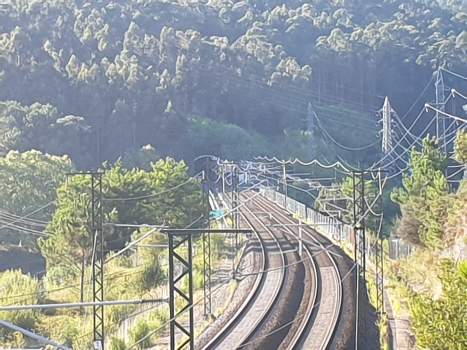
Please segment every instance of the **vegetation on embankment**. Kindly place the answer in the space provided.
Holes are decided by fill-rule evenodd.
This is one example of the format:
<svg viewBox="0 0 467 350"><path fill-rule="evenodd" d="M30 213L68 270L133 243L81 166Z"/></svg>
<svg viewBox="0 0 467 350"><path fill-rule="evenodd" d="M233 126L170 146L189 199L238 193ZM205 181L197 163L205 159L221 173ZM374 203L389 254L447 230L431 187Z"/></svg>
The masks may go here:
<svg viewBox="0 0 467 350"><path fill-rule="evenodd" d="M404 306L411 316L412 328L416 338L417 349L462 349L467 347L467 325L465 305L465 295L467 291L467 260L461 261L462 251L467 244L467 238L464 225L466 217L465 210L467 202L466 184L463 180L457 189L449 185L447 179L447 158L434 139L426 138L423 143L423 150L413 150L410 165L410 174L403 177L403 186L393 192L393 199L401 205L402 216L395 224L394 233L405 241L414 245L415 251L412 255L388 263L387 275L391 288L395 287L395 293L400 299L395 301L397 310ZM462 163L466 153L466 133L461 131L457 137L454 158Z"/></svg>
<svg viewBox="0 0 467 350"><path fill-rule="evenodd" d="M0 189L3 207L28 218L6 217L2 231L2 239L8 243L5 247L21 244L24 251L38 251L46 260L46 271L40 271L43 277L25 274L18 270L8 270L0 275L0 306L88 301L92 300L91 267L94 231L91 219L91 176L83 174L66 178L65 171L74 170L73 163L66 157L57 157L33 151L23 153L11 152L0 160L1 166ZM200 181L189 176L187 166L170 158L160 159L148 165L147 158L134 157L131 161L139 163L140 168L124 168L125 159L114 164L104 164L102 168L102 219L106 224L155 225L165 224L171 228L200 227L206 222L208 206L203 201ZM126 253L105 263L105 300L126 300L160 298L167 282L167 250L159 246L168 244L166 235L155 233ZM92 343L92 315L87 308L76 307L71 309L5 311L0 313L0 318L38 333L59 343L76 348L83 348ZM103 230L105 243L104 249L106 260L118 251L148 232L148 228L136 228L105 225ZM150 311L146 320L139 320L129 332L129 342L136 341L167 320L167 310L163 307ZM137 310L137 306L108 306L106 310L105 322L108 335L114 338L121 322ZM0 333L0 345L7 347L35 346L35 342L3 327ZM197 256L194 260L194 288L201 288L203 284L203 256ZM225 253L224 238L212 236L212 264ZM30 260L18 261L19 257L14 257L8 266L19 268L29 264ZM122 339L112 339L112 346L125 345ZM195 240L196 247L203 245L198 236ZM180 251L181 255L188 255L186 248Z"/></svg>

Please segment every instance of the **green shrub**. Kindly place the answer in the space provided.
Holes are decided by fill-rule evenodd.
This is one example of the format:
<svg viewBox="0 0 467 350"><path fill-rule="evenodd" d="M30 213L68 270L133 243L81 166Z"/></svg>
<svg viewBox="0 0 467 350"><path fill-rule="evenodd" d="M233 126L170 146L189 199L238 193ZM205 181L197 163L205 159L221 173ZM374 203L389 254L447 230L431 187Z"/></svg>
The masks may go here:
<svg viewBox="0 0 467 350"><path fill-rule="evenodd" d="M119 338L113 337L111 337L110 340L110 344L109 346L110 350L125 350L126 348L126 346L125 341Z"/></svg>
<svg viewBox="0 0 467 350"><path fill-rule="evenodd" d="M434 295L419 294L414 296L411 301L411 306L413 317L413 328L417 341L417 345L425 349L467 349L467 339L464 334L467 334L467 319L465 316L465 297L467 290L467 281L462 276L460 271L454 267L453 261L445 259L441 259L440 264L442 288L442 294L435 297Z"/></svg>
<svg viewBox="0 0 467 350"><path fill-rule="evenodd" d="M139 341L143 338L150 332L150 328L147 320L142 319L138 319L138 320L134 326L129 330L129 334L131 342L135 343ZM150 346L150 338L147 338L147 339L140 343L136 348L138 349L142 349L146 348Z"/></svg>
<svg viewBox="0 0 467 350"><path fill-rule="evenodd" d="M204 275L201 273L194 273L193 279L194 289L199 289L203 288L204 284Z"/></svg>
<svg viewBox="0 0 467 350"><path fill-rule="evenodd" d="M41 290L39 282L37 279L27 275L22 274L21 270L10 270L0 274L0 289L2 298L0 300L0 306L21 305L33 305L41 302ZM0 312L0 318L17 326L31 330L35 328L41 317L41 312L37 310L17 310L13 311L6 311ZM0 335L4 336L13 333L3 327L0 330Z"/></svg>

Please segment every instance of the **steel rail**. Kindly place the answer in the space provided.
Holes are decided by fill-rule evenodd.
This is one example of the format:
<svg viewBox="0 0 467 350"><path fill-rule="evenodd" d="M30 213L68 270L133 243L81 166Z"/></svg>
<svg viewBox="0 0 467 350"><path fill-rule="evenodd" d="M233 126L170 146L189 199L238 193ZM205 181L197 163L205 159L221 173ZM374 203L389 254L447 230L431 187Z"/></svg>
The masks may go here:
<svg viewBox="0 0 467 350"><path fill-rule="evenodd" d="M331 276L328 275L327 283L333 285L336 293L334 300L331 300L332 296L327 295L321 290L319 294L321 294L320 300L316 302L312 312L309 313L306 319L306 325L303 329L294 339L294 343L289 345L288 349L316 349L320 350L329 349L333 340L333 336L339 324L340 315L342 307L342 289L340 272L333 256L323 248L323 254L317 255L313 258L320 272L319 275L321 279L318 284L319 288L323 289L323 275L321 271L324 259L328 260L324 265L332 264L332 270L325 266L326 272L330 272ZM272 203L264 198L257 200L267 208L283 219L280 222L296 223L290 216L283 213L282 208ZM328 325L321 339L317 339L316 334L313 333L317 326L322 328L322 325L317 325L316 322L319 318L328 320ZM305 229L301 232L318 245L322 243L315 237L316 233L312 233ZM329 305L329 303L334 303L331 315L327 314L323 314L323 305ZM290 226L285 228L295 237L297 237Z"/></svg>
<svg viewBox="0 0 467 350"><path fill-rule="evenodd" d="M244 344L248 344L255 338L262 328L269 320L273 310L279 303L285 292L284 289L285 284L288 277L288 271L286 268L288 261L286 255L288 251L283 249L281 244L271 229L264 224L261 217L257 214L254 214L252 210L247 206L245 206L248 215L250 215L264 229L275 242L279 252L270 252L269 255L276 255L280 254L281 258L281 265L273 269L273 272L266 272L269 270L265 270L265 273L261 273L263 276L277 271L281 273L281 279L277 281L275 293L274 292L273 297L269 301L269 305L264 310L264 316L248 334L234 349L241 349L245 347ZM251 223L246 214L245 213L244 217Z"/></svg>
<svg viewBox="0 0 467 350"><path fill-rule="evenodd" d="M248 305L253 302L260 290L260 286L263 282L264 276L262 275L257 275L253 286L250 292L246 297L242 307L239 308L235 313L216 335L209 340L208 343L202 346L200 350L214 349L219 342L226 336L228 332L234 325L243 315L246 311L244 306ZM260 245L261 252L260 255L261 259L262 259L260 268L263 270L267 268L266 259L264 243L257 231L251 226L250 226Z"/></svg>
<svg viewBox="0 0 467 350"><path fill-rule="evenodd" d="M296 249L282 251L282 253L292 253L296 261L279 268L285 272L284 278L285 287L274 303L268 311L269 315L262 320L241 345L231 349L242 349L251 348L255 349L259 346L270 346L271 344L261 344L256 342L263 341L268 337L278 336L277 343L273 345L279 349L289 349L288 344L294 344L298 342L300 338L300 334L306 327L308 323L307 319L313 310L317 296L317 274L316 267L312 258L312 253L309 247L305 246L302 253L302 257L299 256ZM298 276L294 274L290 276L289 267L299 264L304 264L302 273L305 282L308 283L309 291L303 283L299 304L295 309L292 305L292 314L286 314L291 309L287 309L290 305L287 300L296 297L292 294L296 292L296 285ZM279 322L278 326L271 329L271 325L268 321L277 322L271 316L275 309L274 317L277 317L277 312L281 313L286 312L278 317L283 317L286 321ZM275 236L271 229L273 226L265 226L260 217L256 217L262 227ZM264 212L247 208L250 214L258 214ZM292 245L289 239L282 233L287 245ZM244 193L245 201L249 201L253 197L247 197ZM310 269L305 268L309 265L311 265ZM254 205L260 207L256 202ZM301 279L298 283L302 283ZM284 331L289 332L284 334Z"/></svg>
<svg viewBox="0 0 467 350"><path fill-rule="evenodd" d="M202 350L215 349L235 349L240 347L250 339L270 314L271 309L278 299L285 281L285 271L281 269L271 273L258 273L256 279L255 286L249 294L245 301L230 320ZM250 212L248 216L241 210L241 215L251 228L261 244L262 250L263 262L262 271L267 271L271 264L270 258L266 252L270 249L265 245L265 240L272 238L281 254L281 266L284 266L286 262L285 256L278 241L266 226L262 224L259 218ZM261 224L265 231L260 233L256 228L252 221L255 220ZM255 315L254 320L250 320L245 326L241 323L246 321L249 313ZM256 303L261 300L266 304L258 308L259 303ZM272 278L273 274L278 276L280 278ZM262 300L265 294L269 294L269 296ZM249 210L245 205L244 209Z"/></svg>
<svg viewBox="0 0 467 350"><path fill-rule="evenodd" d="M297 315L294 322L298 323L296 329L290 328L291 334L292 335L291 339L285 338L280 347L282 349L296 349L301 339L303 334L310 321L309 321L314 315L314 309L316 305L318 296L318 278L319 274L315 260L309 246L307 245L303 245L303 251L304 257L297 254L303 263L312 265L310 270L304 272L309 276L308 284L311 284L310 296L308 299L305 294L301 301L307 302L297 311ZM295 235L291 229L289 224L284 224L284 230L289 232L298 245L298 241L299 235ZM270 215L271 219L276 214L282 215L279 208L274 208L266 210ZM273 225L271 226L279 228L282 225ZM263 205L261 209L265 209Z"/></svg>

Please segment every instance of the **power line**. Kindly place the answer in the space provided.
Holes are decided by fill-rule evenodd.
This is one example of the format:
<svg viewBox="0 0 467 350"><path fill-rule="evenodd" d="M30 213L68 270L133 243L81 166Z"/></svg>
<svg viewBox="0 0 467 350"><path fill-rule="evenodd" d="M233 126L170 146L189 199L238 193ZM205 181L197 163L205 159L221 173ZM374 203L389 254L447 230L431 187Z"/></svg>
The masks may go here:
<svg viewBox="0 0 467 350"><path fill-rule="evenodd" d="M50 294L68 289L81 287L81 283L76 283L78 284L69 285L54 289L37 292L33 292L26 294L19 294L11 296L4 296L0 297L0 300L14 299L22 297L30 297ZM107 278L111 281L121 278L137 275L146 272L144 268L152 266L152 262L148 264L135 267L133 269L138 270L136 271L127 272L121 271L116 271L112 273L105 276ZM25 302L31 298L27 298L22 300L15 302L15 304ZM85 282L85 285L92 285L92 280Z"/></svg>
<svg viewBox="0 0 467 350"><path fill-rule="evenodd" d="M465 100L467 101L467 96L462 94L456 90L454 89L451 90L451 91L454 97L457 95L461 97Z"/></svg>
<svg viewBox="0 0 467 350"><path fill-rule="evenodd" d="M434 107L427 103L428 104L425 104L426 109L430 108L431 109L438 113L442 114L449 117L461 122L466 123L467 123L467 120L453 115L438 109Z"/></svg>
<svg viewBox="0 0 467 350"><path fill-rule="evenodd" d="M210 75L222 80L224 82L226 79L231 80L237 80L237 83L244 85L250 84L255 86L255 90L259 88L265 91L267 90L287 99L293 99L302 101L305 103L312 97L318 98L327 102L348 105L353 105L354 107L363 108L364 110L368 110L370 106L353 101L343 101L335 97L321 94L315 93L307 89L300 88L292 85L288 86L285 90L273 84L269 84L260 77L250 73L246 76L249 80L246 84L244 79L237 75L234 70L221 66L210 66L200 62L197 65L191 64L192 69L203 67L206 69L202 73ZM217 74L212 71L216 69L224 70L224 72ZM295 94L285 96L285 95L283 95L289 91Z"/></svg>
<svg viewBox="0 0 467 350"><path fill-rule="evenodd" d="M106 201L130 201L151 198L168 193L181 187L193 181L193 178L189 178L188 180L169 189L160 192L147 195L132 197L116 198L104 197L103 200Z"/></svg>
<svg viewBox="0 0 467 350"><path fill-rule="evenodd" d="M276 106L282 108L288 109L294 111L298 113L304 113L302 110L281 104L277 101L284 98L289 101L295 105L297 101L305 104L309 103L309 98L307 99L300 98L296 96L285 96L283 92L268 91L271 88L266 88L268 93L276 96L273 100L265 100L263 96L257 96L252 94L257 90L256 87L253 91L247 94L246 92L238 92L250 98L257 99L259 101L268 103ZM363 118L360 118L366 122L368 121ZM212 72L207 74L213 74ZM217 78L223 78L222 76ZM245 83L242 81L243 85ZM265 87L262 88L265 89Z"/></svg>
<svg viewBox="0 0 467 350"><path fill-rule="evenodd" d="M388 166L394 163L399 159L405 154L411 150L409 149L405 149L405 151L401 154L399 154L397 158L393 159L390 163L384 165ZM388 156L388 155L384 157L379 161L373 165L370 169L374 169L380 165ZM420 134L424 134L429 128L435 120L434 118L426 125L425 129ZM393 148L392 150L395 151L396 147L398 146L402 147L401 144L402 140L399 140ZM417 122L419 118L420 118L424 111L425 110L422 110L416 120ZM414 141L409 147L413 147L417 142L418 141Z"/></svg>
<svg viewBox="0 0 467 350"><path fill-rule="evenodd" d="M160 330L168 325L175 320L181 315L179 314L169 320L159 327L154 330L150 332L142 338L130 346L125 349L125 350L129 350L135 347L149 338ZM191 305L185 308L184 311L188 311L204 300L204 296L195 302ZM230 279L227 279L227 280L218 285L210 294L212 295L224 285L230 282Z"/></svg>
<svg viewBox="0 0 467 350"><path fill-rule="evenodd" d="M104 306L129 305L138 305L147 303L158 302L166 302L166 299L159 299L151 300L139 299L137 300L113 300L109 301L89 302L67 303L38 304L30 305L1 306L0 307L0 311L6 311L31 310L35 310L52 309L63 308L86 307Z"/></svg>
<svg viewBox="0 0 467 350"><path fill-rule="evenodd" d="M197 62L197 65L207 67L208 69L219 68L226 70L227 70L231 73L235 73L232 69L225 67L217 65L216 66L204 64L204 63L200 61L201 62ZM309 89L307 89L301 88L297 86L291 86L291 89L297 92L308 93L310 93ZM263 78L256 76L251 73L249 73L250 75L250 79L253 79L257 81L265 83ZM353 89L346 86L347 87L341 87L346 90L351 91L361 92L361 90ZM335 86L331 83L324 81L323 80L322 84L330 86ZM189 41L182 37L180 38L184 43L189 44ZM366 94L372 98L378 98L378 95ZM327 96L326 94L318 94L320 95ZM252 44L256 47L256 43ZM271 80L272 76L268 78ZM269 81L268 83L269 87L273 85L269 85ZM275 71L271 73L274 73L278 71ZM191 63L193 62L189 62L187 63Z"/></svg>
<svg viewBox="0 0 467 350"><path fill-rule="evenodd" d="M450 179L451 181L451 182L455 182L459 180L452 180L451 179L460 173L464 172L465 170L465 166L462 166L459 170L452 174L447 177L448 182Z"/></svg>
<svg viewBox="0 0 467 350"><path fill-rule="evenodd" d="M413 109L427 90L431 85L434 78L434 76L433 74L430 80L420 95L416 100L414 103L404 115L405 116L402 116L401 120L405 118Z"/></svg>
<svg viewBox="0 0 467 350"><path fill-rule="evenodd" d="M11 296L0 297L0 300L4 300L13 298L13 299L26 296L32 296L44 294L49 294L51 293L73 288L78 287L81 285L79 284L75 284L73 285L65 286L63 287L47 291L37 292L27 294L23 294ZM141 271L138 271L124 275L116 276L116 278L119 278L134 275L132 274L137 274L145 272L143 271L145 270ZM189 224L183 229L188 229L202 218L202 216L200 216ZM108 278L116 275L120 272L117 272L104 276ZM105 263L106 263L113 259L113 258L106 260ZM91 284L93 283L91 282L87 282L86 285ZM112 241L110 241L106 243L117 241L116 240ZM135 268L139 268L142 266L139 266Z"/></svg>
<svg viewBox="0 0 467 350"><path fill-rule="evenodd" d="M409 135L413 136L414 138L414 142L408 147L412 147L416 144L422 145L421 141L421 137L416 135L412 134L410 130L412 129L421 117L423 113L423 108L418 115L414 120L409 128L406 128L402 121L394 110L391 110L395 113L396 119L396 121L398 121L403 129L405 130L405 134L401 137L394 147L393 150L398 146L401 146L402 141ZM373 167L378 165L385 161L389 156L390 154L388 153L375 165ZM420 134L424 134L428 129L431 125L435 119L434 118ZM445 105L453 95L451 94L450 94L447 99L444 103ZM384 166L388 166L390 164L394 163L394 160L393 162L392 162ZM399 159L400 157L396 158ZM404 154L406 153L405 151Z"/></svg>
<svg viewBox="0 0 467 350"><path fill-rule="evenodd" d="M452 75L464 80L467 80L467 77L464 76L457 73L455 73L443 67L440 67L440 69Z"/></svg>
<svg viewBox="0 0 467 350"><path fill-rule="evenodd" d="M30 216L48 207L56 202L56 200L50 202L28 214L24 216L20 217L12 222L5 226L1 226L0 229L0 230L4 228L9 225L11 225L17 223L17 222L29 217Z"/></svg>
<svg viewBox="0 0 467 350"><path fill-rule="evenodd" d="M6 219L10 220L21 219L20 221L30 225L33 226L37 226L46 227L48 223L49 222L38 220L25 218L21 218L21 216L19 215L13 214L3 210L0 210L0 215L5 217Z"/></svg>
<svg viewBox="0 0 467 350"><path fill-rule="evenodd" d="M32 229L16 225L13 224L6 221L0 220L0 224L5 224L0 229L6 228L17 231L22 232L26 234L31 234L33 235L46 237L49 235L41 231L39 231Z"/></svg>
<svg viewBox="0 0 467 350"><path fill-rule="evenodd" d="M12 329L21 333L29 337L38 341L46 344L51 345L57 349L66 350L73 350L69 348L38 335L23 328L17 326L6 321L2 320L0 320L0 324L4 327Z"/></svg>
<svg viewBox="0 0 467 350"><path fill-rule="evenodd" d="M335 138L331 136L323 126L320 120L317 115L316 118L317 122L318 120L318 124L323 133L324 134L334 143L341 148L345 150L352 151L361 151L372 147L381 141L379 139L372 143L368 145L360 147L354 148L345 146L339 143Z"/></svg>
<svg viewBox="0 0 467 350"><path fill-rule="evenodd" d="M337 161L332 164L327 165L322 163L318 160L317 159L313 160L310 162L304 162L297 158L293 160L279 160L278 158L274 157L270 158L266 157L260 157L254 157L254 159L265 160L271 162L277 162L281 164L288 164L292 165L295 164L299 164L305 166L317 165L323 168L327 169L339 167L343 169L345 171L350 174L351 172L348 168L343 165L340 161Z"/></svg>
<svg viewBox="0 0 467 350"><path fill-rule="evenodd" d="M313 312L315 308L321 304L321 300L320 300L309 310L305 313L304 314L294 318L293 320L283 325L268 333L249 342L241 344L240 346L235 349L241 349L258 341L266 338L274 334L283 329L296 322L305 317L308 317L311 312ZM341 277L341 285L348 277L356 266L358 264L354 263L347 273L342 279Z"/></svg>

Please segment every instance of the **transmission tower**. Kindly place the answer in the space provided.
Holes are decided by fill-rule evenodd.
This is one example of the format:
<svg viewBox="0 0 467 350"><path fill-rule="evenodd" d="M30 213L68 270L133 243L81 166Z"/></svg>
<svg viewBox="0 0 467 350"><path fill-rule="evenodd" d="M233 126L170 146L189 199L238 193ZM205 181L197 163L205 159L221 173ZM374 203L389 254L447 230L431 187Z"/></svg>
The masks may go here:
<svg viewBox="0 0 467 350"><path fill-rule="evenodd" d="M392 159L391 153L393 149L393 142L392 118L391 118L393 111L389 101L389 97L386 97L382 110L382 119L383 127L382 134L383 132L382 143L382 150L383 168L387 168Z"/></svg>
<svg viewBox="0 0 467 350"><path fill-rule="evenodd" d="M315 126L314 121L316 117L316 114L313 107L311 103L309 103L307 115L307 121L308 141L308 147L310 159L314 159L315 158L314 151L314 139L313 141Z"/></svg>
<svg viewBox="0 0 467 350"><path fill-rule="evenodd" d="M435 84L436 92L436 100L435 104L437 110L444 111L445 107L445 88L444 81L441 68L438 68L436 80ZM436 112L436 134L439 146L444 145L443 146L444 151L446 151L446 144L443 145L444 142L446 132L445 115L437 111Z"/></svg>

